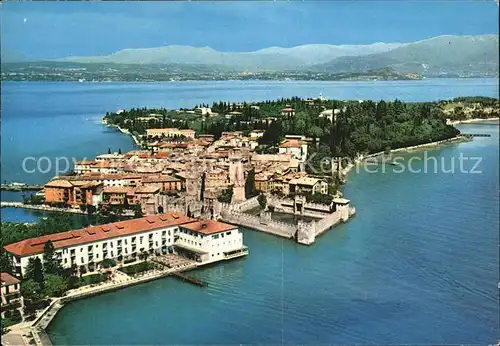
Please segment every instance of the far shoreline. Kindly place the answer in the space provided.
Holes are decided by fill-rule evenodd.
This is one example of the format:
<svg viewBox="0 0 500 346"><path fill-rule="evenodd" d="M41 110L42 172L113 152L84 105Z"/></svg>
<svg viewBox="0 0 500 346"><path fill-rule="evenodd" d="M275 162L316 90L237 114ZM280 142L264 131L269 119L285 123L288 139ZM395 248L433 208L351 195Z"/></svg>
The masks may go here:
<svg viewBox="0 0 500 346"><path fill-rule="evenodd" d="M393 149L388 153L383 152L379 152L365 156L361 155L354 160L354 164L352 163L350 164L341 171L346 177L355 166L363 163L366 159L375 158L386 155L390 155L394 153L405 153L413 151L418 151L426 148L433 147L440 147L446 145L458 144L460 143L473 141L473 139L463 135L459 135L445 140L435 141L413 146L399 148ZM468 125L476 123L499 122L500 117L494 117L492 118L476 118L464 120L450 122L449 125L459 125L461 124ZM497 124L490 124L493 125L499 125Z"/></svg>
<svg viewBox="0 0 500 346"><path fill-rule="evenodd" d="M469 124L479 123L490 122L490 121L494 122L498 122L500 119L500 117L494 117L490 118L475 118L462 120L458 120L450 121L450 125Z"/></svg>
<svg viewBox="0 0 500 346"><path fill-rule="evenodd" d="M387 153L383 151L371 154L365 156L361 155L356 158L353 163L347 164L349 165L342 169L342 174L347 177L353 168L359 165L361 165L367 160L393 154L394 153L407 153L413 151L419 151L424 150L431 147L441 147L441 146L457 144L465 142L469 142L473 140L473 139L467 136L459 135L448 139L430 142L417 145L399 148L393 149Z"/></svg>
<svg viewBox="0 0 500 346"><path fill-rule="evenodd" d="M80 81L77 79L65 79L55 80L33 79L29 80L11 79L4 79L0 80L1 83L64 83L85 84L118 83L129 83L133 84L148 83L180 83L185 82L189 83L198 82L205 82L209 83L218 82L288 82L286 83L302 82L306 83L311 82L390 82L413 81L440 80L498 80L498 76L422 76L422 78L406 78L384 79L373 78L359 79L327 79L321 80L312 78L310 79L260 79L258 78L252 79L191 79L173 80L169 79L147 80L127 79L129 80L90 80Z"/></svg>

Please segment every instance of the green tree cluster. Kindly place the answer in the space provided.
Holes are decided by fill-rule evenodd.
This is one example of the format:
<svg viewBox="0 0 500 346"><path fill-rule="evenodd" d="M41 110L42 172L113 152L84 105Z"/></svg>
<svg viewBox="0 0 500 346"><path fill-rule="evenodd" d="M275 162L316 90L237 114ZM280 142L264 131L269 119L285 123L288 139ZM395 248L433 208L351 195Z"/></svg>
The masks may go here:
<svg viewBox="0 0 500 346"><path fill-rule="evenodd" d="M245 198L248 199L257 195L258 193L255 183L255 169L253 168L248 172L247 177L245 183Z"/></svg>
<svg viewBox="0 0 500 346"><path fill-rule="evenodd" d="M258 201L261 209L265 209L267 204L267 200L266 195L265 195L262 193L260 193L258 197Z"/></svg>
<svg viewBox="0 0 500 346"><path fill-rule="evenodd" d="M421 103L406 103L396 100L392 102L384 101L365 101L311 100L293 97L252 103L238 104L220 101L213 103L212 110L222 116L209 117L193 114L180 114L162 109L132 109L121 114L111 113L105 117L111 123L118 124L132 131L144 132L146 128L162 126L191 128L198 132L211 134L218 139L224 131L242 131L246 133L255 129L261 129L265 131L259 142L261 146L259 152L267 152L268 148L275 148L287 134L304 135L314 139L314 144L311 153L343 157L353 157L360 153L371 153L450 138L460 133L454 127L446 125L445 120L447 116L443 113L442 107L445 101ZM490 105L498 107L498 100L486 98L455 99L456 102L479 102L485 106ZM136 119L152 113L163 115L157 120L152 119L149 123L140 122ZM325 109L337 110L333 118L317 116ZM295 115L281 115L284 107L293 107ZM235 111L240 113L227 119L222 115ZM272 122L271 118L278 119Z"/></svg>
<svg viewBox="0 0 500 346"><path fill-rule="evenodd" d="M222 191L220 196L218 197L218 201L224 203L231 203L232 198L233 194L233 185Z"/></svg>
<svg viewBox="0 0 500 346"><path fill-rule="evenodd" d="M136 203L134 207L134 218L140 218L144 216L143 212L142 211L142 207L140 203Z"/></svg>

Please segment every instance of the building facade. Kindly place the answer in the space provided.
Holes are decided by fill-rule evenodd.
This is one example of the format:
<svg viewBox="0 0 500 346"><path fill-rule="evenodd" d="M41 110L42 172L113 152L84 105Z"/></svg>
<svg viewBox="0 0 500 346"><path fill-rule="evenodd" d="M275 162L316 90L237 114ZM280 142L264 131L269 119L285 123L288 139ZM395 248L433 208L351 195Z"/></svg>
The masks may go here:
<svg viewBox="0 0 500 346"><path fill-rule="evenodd" d="M60 203L75 206L84 204L88 205L97 206L100 202L103 189L103 185L101 182L89 181L72 181L61 179L54 179L45 185L44 188L45 203L49 204L54 203Z"/></svg>
<svg viewBox="0 0 500 346"><path fill-rule="evenodd" d="M181 130L177 128L166 128L162 129L147 129L145 134L149 137L178 137L183 136L189 138L194 138L195 136L195 131L190 129L183 129Z"/></svg>
<svg viewBox="0 0 500 346"><path fill-rule="evenodd" d="M6 311L11 311L19 309L22 307L22 299L20 291L20 280L7 273L2 272L0 277L1 285L1 315L4 319Z"/></svg>
<svg viewBox="0 0 500 346"><path fill-rule="evenodd" d="M301 163L305 162L307 158L308 152L308 146L306 142L301 140L291 139L287 139L281 143L279 147L279 154L291 154L295 158Z"/></svg>
<svg viewBox="0 0 500 346"><path fill-rule="evenodd" d="M11 257L14 272L18 275L24 275L29 259L38 257L43 263L43 249L46 242L51 241L55 249L55 253L63 268L79 267L83 266L91 270L99 267L103 260L109 258L119 261L134 258L144 253L154 254L158 255L177 252L184 254L200 262L210 262L228 259L246 254L247 250L243 243L243 238L237 227L216 221L199 221L175 212L160 214L103 225L27 239L4 247L6 251Z"/></svg>
<svg viewBox="0 0 500 346"><path fill-rule="evenodd" d="M300 177L302 178L293 179L288 182L289 186L289 192L295 194L328 194L328 184L324 181L320 179L308 177Z"/></svg>

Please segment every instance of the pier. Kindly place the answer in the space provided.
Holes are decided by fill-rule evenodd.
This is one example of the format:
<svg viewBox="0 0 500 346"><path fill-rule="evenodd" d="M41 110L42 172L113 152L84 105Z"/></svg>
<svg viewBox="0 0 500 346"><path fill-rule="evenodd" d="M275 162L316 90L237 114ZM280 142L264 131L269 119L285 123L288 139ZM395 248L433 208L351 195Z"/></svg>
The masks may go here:
<svg viewBox="0 0 500 346"><path fill-rule="evenodd" d="M465 133L462 135L466 136L473 137L491 137L491 134L477 133Z"/></svg>
<svg viewBox="0 0 500 346"><path fill-rule="evenodd" d="M174 272L170 275L177 278L183 281L202 287L207 287L208 285L208 283L204 282L203 281L192 277L187 275L180 272Z"/></svg>
<svg viewBox="0 0 500 346"><path fill-rule="evenodd" d="M89 213L79 208L69 207L65 208L53 207L48 205L42 204L37 205L31 204L26 204L22 202L0 201L0 208L19 208L35 210L47 212L56 212L65 213L82 214L86 215ZM130 210L125 210L121 216L126 217L134 217L134 212Z"/></svg>
<svg viewBox="0 0 500 346"><path fill-rule="evenodd" d="M12 183L8 184L1 184L0 186L0 190L11 191L39 191L43 189L45 185L30 185L22 183Z"/></svg>
<svg viewBox="0 0 500 346"><path fill-rule="evenodd" d="M43 204L39 205L26 204L22 202L17 202L1 201L0 204L0 208L10 207L13 208L20 208L36 210L42 211L53 212L61 212L81 214L85 214L87 213L78 208L61 208L48 206Z"/></svg>

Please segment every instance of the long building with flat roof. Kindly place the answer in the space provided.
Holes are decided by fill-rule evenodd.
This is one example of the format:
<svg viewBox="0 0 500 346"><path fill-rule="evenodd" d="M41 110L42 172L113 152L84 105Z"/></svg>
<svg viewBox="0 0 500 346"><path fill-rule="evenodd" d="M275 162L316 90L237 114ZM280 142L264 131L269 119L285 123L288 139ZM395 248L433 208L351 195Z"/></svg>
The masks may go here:
<svg viewBox="0 0 500 346"><path fill-rule="evenodd" d="M11 255L14 274L23 275L29 260L38 257L43 263L43 252L44 246L48 241L52 242L57 257L64 268L70 268L74 266L81 266L98 268L101 262L107 258L120 261L136 257L140 254L145 252L157 255L176 252L180 253L199 262L208 263L232 258L236 254L246 254L247 250L243 243L243 236L236 226L210 220L197 220L175 212L164 213L146 217L90 227L23 240L4 247L5 251Z"/></svg>

